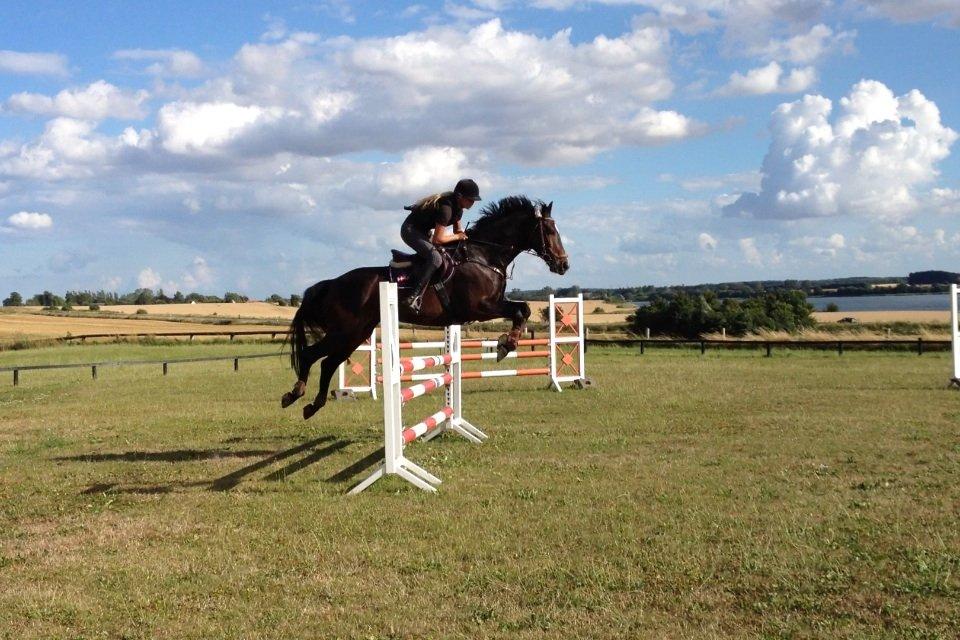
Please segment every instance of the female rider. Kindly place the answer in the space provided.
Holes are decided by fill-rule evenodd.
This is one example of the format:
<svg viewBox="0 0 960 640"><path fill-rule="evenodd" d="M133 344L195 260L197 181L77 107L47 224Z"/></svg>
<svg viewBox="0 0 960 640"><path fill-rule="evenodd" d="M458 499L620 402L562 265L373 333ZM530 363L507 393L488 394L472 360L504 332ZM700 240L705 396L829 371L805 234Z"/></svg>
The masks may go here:
<svg viewBox="0 0 960 640"><path fill-rule="evenodd" d="M401 236L404 242L414 249L421 259L419 271L412 280L410 292L403 302L415 311L419 311L423 294L433 274L442 264L442 258L435 246L466 240L461 221L463 210L472 207L473 203L481 200L477 184L470 178L459 180L453 191L435 194L424 198L405 208L411 212L401 226ZM447 227L453 225L453 233L447 232Z"/></svg>

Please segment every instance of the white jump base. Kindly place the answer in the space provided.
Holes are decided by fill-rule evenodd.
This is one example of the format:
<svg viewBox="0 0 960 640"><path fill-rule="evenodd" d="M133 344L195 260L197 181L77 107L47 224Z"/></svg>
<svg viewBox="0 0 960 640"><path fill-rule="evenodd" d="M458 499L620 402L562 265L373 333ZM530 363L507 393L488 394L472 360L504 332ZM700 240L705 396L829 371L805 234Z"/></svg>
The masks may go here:
<svg viewBox="0 0 960 640"><path fill-rule="evenodd" d="M540 376L549 377L551 388L561 392L563 383L589 384L585 370L585 327L583 319L583 296L560 298L551 295L549 299L549 338L520 339L517 348L543 346L545 350L511 352L505 357L519 359L542 358L547 360L546 367L465 371L461 373L461 379ZM376 330L369 340L356 350L339 368L339 384L334 397L367 393L377 399L377 351ZM444 349L444 341L423 341L419 342L399 342L400 350ZM462 340L461 349L497 349L497 340ZM461 361L496 360L496 352L462 354ZM403 373L400 381L420 381L429 379L431 374Z"/></svg>
<svg viewBox="0 0 960 640"><path fill-rule="evenodd" d="M950 387L955 388L960 388L960 313L958 313L958 293L960 293L960 289L957 284L951 284L950 289L951 329L953 371L950 383Z"/></svg>
<svg viewBox="0 0 960 640"><path fill-rule="evenodd" d="M380 283L381 336L380 351L382 355L384 447L384 459L370 475L350 490L349 494L358 494L386 475L395 475L426 491L435 492L441 480L404 456L404 446L422 437L427 441L448 429L477 444L487 439L487 435L462 417L461 368L462 363L460 325L446 327L442 354L436 356L401 358L400 353L397 288L395 283ZM445 389L445 401L440 410L406 428L402 426L403 406L406 402L441 388ZM443 365L443 373L427 374L423 381L406 388L402 387L404 372L412 372ZM371 372L371 389L375 389L375 377ZM371 353L375 355L375 341L371 340Z"/></svg>

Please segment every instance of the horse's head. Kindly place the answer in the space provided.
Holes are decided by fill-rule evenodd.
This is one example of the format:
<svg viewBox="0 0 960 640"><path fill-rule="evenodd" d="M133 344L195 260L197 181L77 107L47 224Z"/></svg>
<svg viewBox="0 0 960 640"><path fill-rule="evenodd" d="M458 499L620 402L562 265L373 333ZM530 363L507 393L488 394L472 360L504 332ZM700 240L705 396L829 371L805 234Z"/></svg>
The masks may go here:
<svg viewBox="0 0 960 640"><path fill-rule="evenodd" d="M562 275L569 269L569 263L568 256L564 249L561 238L554 220L551 216L553 201L548 204L537 203L534 209L533 223L528 232L528 245L540 258L544 260L552 272Z"/></svg>

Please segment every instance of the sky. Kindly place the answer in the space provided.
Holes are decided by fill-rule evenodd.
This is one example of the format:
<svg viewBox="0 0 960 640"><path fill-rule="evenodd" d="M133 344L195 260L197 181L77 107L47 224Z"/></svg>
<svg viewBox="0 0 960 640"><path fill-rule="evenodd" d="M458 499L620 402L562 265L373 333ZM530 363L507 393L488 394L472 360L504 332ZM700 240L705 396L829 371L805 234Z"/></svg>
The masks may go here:
<svg viewBox="0 0 960 640"><path fill-rule="evenodd" d="M77 290L131 291L139 287L216 294L235 291L257 298L289 294L358 266L384 264L399 239L404 205L472 176L486 201L518 193L550 202L571 261L569 273L555 276L534 256L520 255L508 288L640 286L748 280L902 275L927 268L960 271L960 0L467 0L435 2L266 1L240 2L105 0L95 3L5 0L0 18L0 294Z"/></svg>

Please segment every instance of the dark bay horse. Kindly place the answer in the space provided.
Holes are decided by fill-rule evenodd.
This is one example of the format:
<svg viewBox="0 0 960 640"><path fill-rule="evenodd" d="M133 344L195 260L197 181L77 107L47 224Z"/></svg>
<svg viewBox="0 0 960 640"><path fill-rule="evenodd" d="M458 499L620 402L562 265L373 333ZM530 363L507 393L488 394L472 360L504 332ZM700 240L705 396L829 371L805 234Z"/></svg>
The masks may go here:
<svg viewBox="0 0 960 640"><path fill-rule="evenodd" d="M551 217L552 205L519 196L511 196L485 206L479 219L467 229L468 239L453 250L458 263L445 286L450 299L449 309L445 309L431 286L424 295L420 312L416 313L404 306L399 307L400 322L433 327L504 318L512 320L512 330L499 338L498 359L515 349L531 310L525 302L509 300L505 296L508 267L521 252L530 251L542 258L553 273L562 274L568 270L569 263L554 221ZM314 401L303 408L304 419L308 418L325 405L331 379L338 367L368 338L380 319L378 284L390 278L388 267L361 267L336 278L319 282L308 288L291 324L291 364L298 377L293 389L282 397L281 405L287 407L305 394L310 369L315 362L322 359L318 393Z"/></svg>

